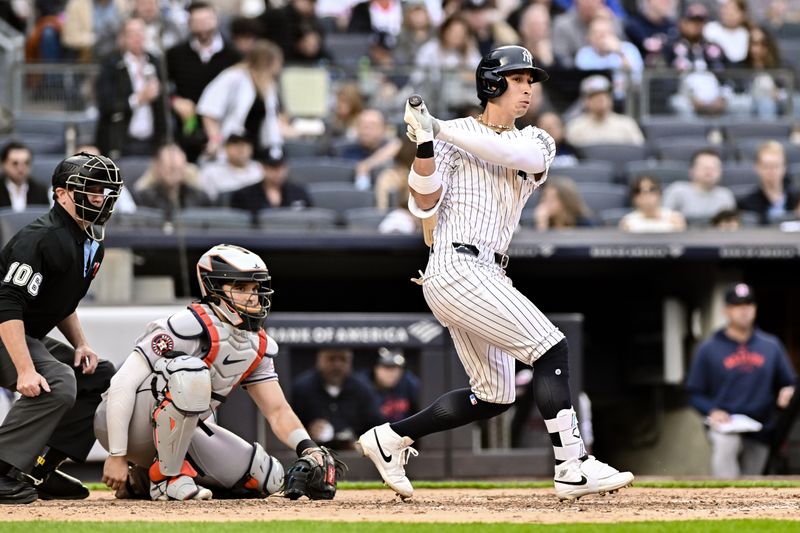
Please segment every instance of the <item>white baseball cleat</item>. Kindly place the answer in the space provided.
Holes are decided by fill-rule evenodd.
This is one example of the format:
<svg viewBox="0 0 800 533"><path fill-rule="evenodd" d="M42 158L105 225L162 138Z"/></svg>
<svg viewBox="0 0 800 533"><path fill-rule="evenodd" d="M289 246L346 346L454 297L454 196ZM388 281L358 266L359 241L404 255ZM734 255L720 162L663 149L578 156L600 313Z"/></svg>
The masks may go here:
<svg viewBox="0 0 800 533"><path fill-rule="evenodd" d="M633 483L634 477L631 472L620 472L616 469L590 455L584 460L573 458L555 466L555 472L554 485L556 494L560 500L574 500L586 495L595 494L603 495L607 492L614 492Z"/></svg>
<svg viewBox="0 0 800 533"><path fill-rule="evenodd" d="M363 455L372 460L386 484L391 488L403 499L410 498L413 494L413 488L405 473L404 467L410 456L418 456L418 452L410 446L414 441L407 437L402 437L390 428L389 422L369 430L360 436L357 442Z"/></svg>
<svg viewBox="0 0 800 533"><path fill-rule="evenodd" d="M154 501L179 500L210 500L212 497L212 492L208 489L196 484L194 479L187 475L179 475L162 481L157 483L151 481L150 490L151 499Z"/></svg>

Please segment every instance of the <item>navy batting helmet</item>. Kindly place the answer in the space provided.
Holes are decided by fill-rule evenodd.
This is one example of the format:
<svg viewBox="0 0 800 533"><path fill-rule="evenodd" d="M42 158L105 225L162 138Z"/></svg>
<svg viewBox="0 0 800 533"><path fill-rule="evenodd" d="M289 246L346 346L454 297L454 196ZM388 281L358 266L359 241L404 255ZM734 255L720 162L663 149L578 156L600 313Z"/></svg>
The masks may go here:
<svg viewBox="0 0 800 533"><path fill-rule="evenodd" d="M477 93L482 105L486 105L487 100L501 96L509 86L503 74L513 71L524 70L530 70L533 77L534 82L541 82L547 80L549 76L544 70L534 65L532 55L529 50L521 46L511 45L496 48L483 57L476 70L476 81Z"/></svg>

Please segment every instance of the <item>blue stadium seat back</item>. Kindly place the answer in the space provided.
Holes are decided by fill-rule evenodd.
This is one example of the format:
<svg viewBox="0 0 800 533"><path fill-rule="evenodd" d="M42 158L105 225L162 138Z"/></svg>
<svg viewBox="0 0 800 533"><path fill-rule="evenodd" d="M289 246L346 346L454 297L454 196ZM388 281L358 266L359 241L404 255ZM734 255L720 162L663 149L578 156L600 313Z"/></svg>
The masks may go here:
<svg viewBox="0 0 800 533"><path fill-rule="evenodd" d="M337 33L327 33L324 38L324 47L329 52L333 59L333 63L337 65L348 66L356 65L361 58L369 55L369 50L372 38L371 34Z"/></svg>
<svg viewBox="0 0 800 533"><path fill-rule="evenodd" d="M123 156L118 158L115 162L119 168L125 186L132 190L135 183L145 174L152 164L153 158L146 156Z"/></svg>
<svg viewBox="0 0 800 533"><path fill-rule="evenodd" d="M578 185L578 189L584 201L589 208L596 216L600 213L607 209L627 207L629 202L629 191L628 187L621 185L605 183L582 183Z"/></svg>
<svg viewBox="0 0 800 533"><path fill-rule="evenodd" d="M754 169L752 162L744 162L742 163L728 163L723 166L721 183L719 184L728 187L739 185L746 185L755 186L759 180L758 176Z"/></svg>
<svg viewBox="0 0 800 533"><path fill-rule="evenodd" d="M257 215L257 223L259 228L265 230L290 231L311 231L323 229L331 229L335 227L339 214L333 210L314 207L298 208L287 208L270 208L259 211Z"/></svg>
<svg viewBox="0 0 800 533"><path fill-rule="evenodd" d="M723 135L730 143L746 138L773 139L780 141L788 140L790 134L792 129L792 123L784 120L772 120L768 121L756 119L731 119L724 122L722 126Z"/></svg>
<svg viewBox="0 0 800 533"><path fill-rule="evenodd" d="M45 205L34 205L26 207L26 210L19 212L14 212L10 207L6 208L0 208L0 233L2 236L2 244L3 246L21 229L43 215L50 211L50 207Z"/></svg>
<svg viewBox="0 0 800 533"><path fill-rule="evenodd" d="M330 144L330 151L332 156L337 157L342 157L342 154L351 148L357 147L357 142L346 138L340 139L334 139Z"/></svg>
<svg viewBox="0 0 800 533"><path fill-rule="evenodd" d="M640 119L640 126L648 140L659 139L670 137L682 137L686 136L699 137L703 137L707 135L709 127L708 122L698 121L692 121L681 117L671 116L653 116Z"/></svg>
<svg viewBox="0 0 800 533"><path fill-rule="evenodd" d="M165 213L161 210L156 208L137 206L135 213L127 213L115 212L110 219L109 223L111 227L117 227L129 229L148 228L159 228L163 227L165 220Z"/></svg>
<svg viewBox="0 0 800 533"><path fill-rule="evenodd" d="M754 161L758 148L766 140L763 138L741 138L736 143L736 147L738 152L740 162L750 162ZM785 152L787 165L800 163L800 146L792 143L787 140L778 141L783 145Z"/></svg>
<svg viewBox="0 0 800 533"><path fill-rule="evenodd" d="M25 133L18 133L10 137L8 140L13 140L21 143L27 146L32 152L35 157L42 154L59 155L65 158L65 139L61 132L57 134Z"/></svg>
<svg viewBox="0 0 800 533"><path fill-rule="evenodd" d="M13 131L20 135L35 134L33 135L63 136L66 128L67 121L63 118L28 115L22 115L15 118L13 125Z"/></svg>
<svg viewBox="0 0 800 533"><path fill-rule="evenodd" d="M344 219L347 227L351 229L376 231L381 223L389 212L388 210L375 207L361 207L348 209L344 213Z"/></svg>
<svg viewBox="0 0 800 533"><path fill-rule="evenodd" d="M355 164L353 161L344 159L327 157L320 157L312 158L308 157L291 162L289 166L289 180L295 183L307 185L312 183L329 182L353 182L355 173Z"/></svg>
<svg viewBox="0 0 800 533"><path fill-rule="evenodd" d="M620 144L611 144L601 143L583 146L578 149L581 159L588 160L598 160L607 161L613 164L615 175L624 180L624 165L630 161L641 160L647 158L647 147L644 145Z"/></svg>
<svg viewBox="0 0 800 533"><path fill-rule="evenodd" d="M612 208L604 209L599 212L598 217L601 222L602 226L609 227L617 227L624 216L632 211L632 208L624 207L619 208Z"/></svg>
<svg viewBox="0 0 800 533"><path fill-rule="evenodd" d="M252 227L252 217L250 213L244 210L221 207L193 207L184 209L178 214L178 222L182 224L188 229L216 230L219 229L246 229Z"/></svg>
<svg viewBox="0 0 800 533"><path fill-rule="evenodd" d="M52 187L52 175L57 165L64 159L64 155L43 154L41 155L34 155L31 168L31 176L32 180L48 188Z"/></svg>
<svg viewBox="0 0 800 533"><path fill-rule="evenodd" d="M740 198L749 194L757 188L757 184L737 184L729 186L729 188L733 193L736 198Z"/></svg>
<svg viewBox="0 0 800 533"><path fill-rule="evenodd" d="M608 161L598 160L584 160L573 166L555 166L550 168L548 177L560 176L569 177L577 183L584 182L613 182L615 178L615 165Z"/></svg>
<svg viewBox="0 0 800 533"><path fill-rule="evenodd" d="M331 209L338 212L342 223L345 210L356 208L374 207L375 200L373 191L358 190L352 183L346 182L331 182L329 183L313 183L308 186L308 191L313 206L327 209Z"/></svg>
<svg viewBox="0 0 800 533"><path fill-rule="evenodd" d="M690 162L692 157L698 150L705 149L710 149L719 153L723 161L733 158L735 151L724 145L718 145L710 143L707 138L702 136L696 137L684 136L686 137L671 137L653 140L653 148L655 152L660 160L669 160Z"/></svg>
<svg viewBox="0 0 800 533"><path fill-rule="evenodd" d="M625 166L625 172L627 183L632 183L637 177L645 175L651 176L658 180L663 187L675 181L688 180L689 163L685 161L675 161L671 160L665 161L643 160L628 162Z"/></svg>
<svg viewBox="0 0 800 533"><path fill-rule="evenodd" d="M286 140L283 145L284 153L291 162L299 158L316 157L324 155L325 147L321 141L315 140Z"/></svg>

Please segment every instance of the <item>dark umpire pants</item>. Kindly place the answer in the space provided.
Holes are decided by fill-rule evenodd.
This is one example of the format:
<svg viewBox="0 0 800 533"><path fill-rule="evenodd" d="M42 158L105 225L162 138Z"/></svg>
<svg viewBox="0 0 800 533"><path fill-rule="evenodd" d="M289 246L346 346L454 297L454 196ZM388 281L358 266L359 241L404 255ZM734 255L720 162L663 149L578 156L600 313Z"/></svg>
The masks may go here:
<svg viewBox="0 0 800 533"><path fill-rule="evenodd" d="M107 361L100 361L94 373L90 375L82 375L82 367L73 367L74 349L49 337L39 340L26 335L26 341L36 371L48 381L51 392L42 391L38 397L22 397L14 403L0 427L0 459L24 472L29 472L35 460L46 445L62 452L75 461L84 461L94 443L93 422L94 413L101 400L101 395L109 386L111 378L115 372L114 365ZM17 373L6 348L0 344L0 385L12 391L16 389Z"/></svg>

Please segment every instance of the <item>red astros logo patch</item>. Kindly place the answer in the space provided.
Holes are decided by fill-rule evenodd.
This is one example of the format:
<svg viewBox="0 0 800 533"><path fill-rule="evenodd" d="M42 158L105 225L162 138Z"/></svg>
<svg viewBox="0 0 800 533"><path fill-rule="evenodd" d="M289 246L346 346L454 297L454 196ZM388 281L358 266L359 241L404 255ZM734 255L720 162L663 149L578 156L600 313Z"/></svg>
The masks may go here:
<svg viewBox="0 0 800 533"><path fill-rule="evenodd" d="M165 334L159 334L152 339L151 346L152 351L158 356L161 356L165 353L172 351L174 347L174 341L169 335Z"/></svg>

